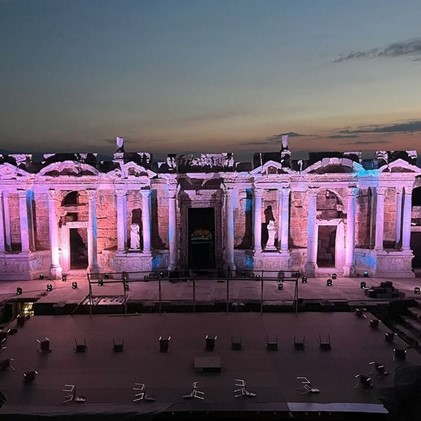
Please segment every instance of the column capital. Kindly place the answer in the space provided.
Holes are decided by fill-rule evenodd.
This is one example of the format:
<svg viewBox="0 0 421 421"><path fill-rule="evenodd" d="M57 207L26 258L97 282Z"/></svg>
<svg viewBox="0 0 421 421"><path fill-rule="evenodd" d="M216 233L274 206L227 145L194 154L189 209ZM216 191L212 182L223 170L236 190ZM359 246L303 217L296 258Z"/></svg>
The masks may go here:
<svg viewBox="0 0 421 421"><path fill-rule="evenodd" d="M405 195L412 195L413 189L413 187L411 186L406 187L405 185L404 189Z"/></svg>
<svg viewBox="0 0 421 421"><path fill-rule="evenodd" d="M317 186L309 186L307 190L307 191L311 197L317 197L317 195L319 191L319 187Z"/></svg>
<svg viewBox="0 0 421 421"><path fill-rule="evenodd" d="M255 198L262 198L263 196L263 188L258 187L254 187L253 189L253 193Z"/></svg>
<svg viewBox="0 0 421 421"><path fill-rule="evenodd" d="M116 192L115 193L117 197L122 198L126 196L127 192L126 190L118 189L114 191Z"/></svg>
<svg viewBox="0 0 421 421"><path fill-rule="evenodd" d="M17 191L19 198L26 198L27 192L27 190L25 189L18 189Z"/></svg>
<svg viewBox="0 0 421 421"><path fill-rule="evenodd" d="M386 191L387 188L382 186L380 187L376 187L376 193L379 195L385 195Z"/></svg>
<svg viewBox="0 0 421 421"><path fill-rule="evenodd" d="M87 192L88 198L89 200L93 200L96 199L97 191L96 189L87 189L86 192Z"/></svg>
<svg viewBox="0 0 421 421"><path fill-rule="evenodd" d="M143 198L149 198L151 195L151 191L152 193L151 189L142 189L144 190L140 190L140 192Z"/></svg>
<svg viewBox="0 0 421 421"><path fill-rule="evenodd" d="M281 192L284 197L289 195L291 191L291 188L289 187L284 187L280 190Z"/></svg>
<svg viewBox="0 0 421 421"><path fill-rule="evenodd" d="M358 187L356 186L349 186L347 190L347 194L349 198L355 198L357 194L358 190Z"/></svg>
<svg viewBox="0 0 421 421"><path fill-rule="evenodd" d="M401 185L397 185L395 188L397 194L402 194L403 190L403 186Z"/></svg>
<svg viewBox="0 0 421 421"><path fill-rule="evenodd" d="M47 193L48 195L48 199L51 200L58 200L60 197L59 191L53 189L49 189Z"/></svg>

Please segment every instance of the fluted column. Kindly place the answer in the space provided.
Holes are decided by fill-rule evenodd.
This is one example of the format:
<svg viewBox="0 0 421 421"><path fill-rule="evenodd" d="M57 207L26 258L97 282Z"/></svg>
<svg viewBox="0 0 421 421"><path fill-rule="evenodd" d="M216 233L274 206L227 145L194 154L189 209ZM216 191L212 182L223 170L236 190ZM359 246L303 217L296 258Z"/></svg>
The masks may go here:
<svg viewBox="0 0 421 421"><path fill-rule="evenodd" d="M234 196L234 191L232 187L227 187L225 192L226 210L226 254L228 267L233 271L235 270L234 249L234 202L233 204Z"/></svg>
<svg viewBox="0 0 421 421"><path fill-rule="evenodd" d="M97 251L97 226L96 203L96 197L97 191L92 189L93 190L87 190L88 198L88 271L91 273L98 273L99 271Z"/></svg>
<svg viewBox="0 0 421 421"><path fill-rule="evenodd" d="M377 187L376 192L376 219L375 242L375 250L383 250L384 232L384 208L385 196L386 188L382 187Z"/></svg>
<svg viewBox="0 0 421 421"><path fill-rule="evenodd" d="M143 253L147 254L151 254L151 227L150 208L150 204L151 190L141 190L142 198L142 224L143 230L142 228L143 242Z"/></svg>
<svg viewBox="0 0 421 421"><path fill-rule="evenodd" d="M261 213L262 203L262 197L263 193L261 189L254 188L254 248L255 252L262 252L261 242L262 242L261 238L261 234L262 230L261 231L262 221Z"/></svg>
<svg viewBox="0 0 421 421"><path fill-rule="evenodd" d="M49 237L51 256L51 260L50 273L51 279L59 279L62 274L62 268L60 265L59 244L58 237L58 222L56 212L56 204L58 197L58 192L54 190L48 190L48 200L49 222Z"/></svg>
<svg viewBox="0 0 421 421"><path fill-rule="evenodd" d="M169 248L169 270L175 270L177 267L177 231L176 208L176 189L174 185L174 188L168 188L168 196L169 218L168 234Z"/></svg>
<svg viewBox="0 0 421 421"><path fill-rule="evenodd" d="M127 219L125 209L126 211L126 202L127 198L125 190L116 190L117 204L117 253L123 253L126 247L126 243Z"/></svg>
<svg viewBox="0 0 421 421"><path fill-rule="evenodd" d="M357 188L352 187L348 190L347 209L347 215L346 238L345 255L345 259L344 276L352 276L354 269L355 243L355 230L356 208L356 202Z"/></svg>
<svg viewBox="0 0 421 421"><path fill-rule="evenodd" d="M4 253L6 249L5 238L5 227L4 218L3 199L3 193L4 192L0 191L0 253Z"/></svg>
<svg viewBox="0 0 421 421"><path fill-rule="evenodd" d="M401 186L397 186L396 189L396 226L395 243L395 247L399 247L398 246L402 239L402 200L403 196L402 195L403 190Z"/></svg>
<svg viewBox="0 0 421 421"><path fill-rule="evenodd" d="M316 217L317 207L317 188L308 188L309 200L308 210L307 229L307 253L306 272L310 275L314 275L316 267L317 261L317 253L318 231L317 221Z"/></svg>
<svg viewBox="0 0 421 421"><path fill-rule="evenodd" d="M20 229L21 239L21 251L25 253L30 252L29 241L29 225L28 220L27 197L27 190L18 190L19 202Z"/></svg>
<svg viewBox="0 0 421 421"><path fill-rule="evenodd" d="M282 188L282 199L281 222L281 252L288 252L289 242L289 204L290 188Z"/></svg>
<svg viewBox="0 0 421 421"><path fill-rule="evenodd" d="M403 220L402 243L402 250L409 250L410 248L411 231L412 207L412 187L405 187L404 192L404 197Z"/></svg>

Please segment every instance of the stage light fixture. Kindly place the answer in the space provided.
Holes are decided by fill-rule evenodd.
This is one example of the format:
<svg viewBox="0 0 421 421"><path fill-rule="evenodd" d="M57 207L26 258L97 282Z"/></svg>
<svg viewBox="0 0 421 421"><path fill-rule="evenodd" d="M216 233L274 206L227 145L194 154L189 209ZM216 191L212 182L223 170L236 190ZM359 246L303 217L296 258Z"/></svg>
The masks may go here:
<svg viewBox="0 0 421 421"><path fill-rule="evenodd" d="M363 277L368 278L369 276L368 272L366 271L364 271L363 276Z"/></svg>
<svg viewBox="0 0 421 421"><path fill-rule="evenodd" d="M98 286L103 286L104 284L104 282L102 278L101 278L99 279L98 280Z"/></svg>
<svg viewBox="0 0 421 421"><path fill-rule="evenodd" d="M63 282L67 281L67 275L63 274L62 277L61 276Z"/></svg>
<svg viewBox="0 0 421 421"><path fill-rule="evenodd" d="M363 289L367 288L366 282L365 281L361 281L360 284L360 288Z"/></svg>
<svg viewBox="0 0 421 421"><path fill-rule="evenodd" d="M304 276L302 278L302 283L305 284L307 283L307 278L308 277Z"/></svg>
<svg viewBox="0 0 421 421"><path fill-rule="evenodd" d="M47 288L46 288L48 292L52 291L53 287L53 285L51 284L47 284Z"/></svg>
<svg viewBox="0 0 421 421"><path fill-rule="evenodd" d="M333 283L331 278L329 278L328 280L327 278L326 285L329 287L333 286Z"/></svg>
<svg viewBox="0 0 421 421"><path fill-rule="evenodd" d="M421 294L421 290L420 287L416 286L415 288L414 286L414 294Z"/></svg>
<svg viewBox="0 0 421 421"><path fill-rule="evenodd" d="M333 273L331 277L332 277L333 280L337 279L337 274L335 273Z"/></svg>
<svg viewBox="0 0 421 421"><path fill-rule="evenodd" d="M46 277L45 276L44 274L40 274L39 277L40 280L42 280Z"/></svg>
<svg viewBox="0 0 421 421"><path fill-rule="evenodd" d="M282 290L284 289L284 285L282 281L279 281L277 285L278 289L278 290Z"/></svg>
<svg viewBox="0 0 421 421"><path fill-rule="evenodd" d="M109 274L107 273L105 273L104 276L105 279L109 279Z"/></svg>
<svg viewBox="0 0 421 421"><path fill-rule="evenodd" d="M78 287L78 285L76 281L73 281L72 284L72 289L77 289Z"/></svg>
<svg viewBox="0 0 421 421"><path fill-rule="evenodd" d="M129 284L126 282L124 282L124 289L125 291L129 291Z"/></svg>
<svg viewBox="0 0 421 421"><path fill-rule="evenodd" d="M16 295L20 295L24 292L23 291L21 287L17 287L16 291Z"/></svg>

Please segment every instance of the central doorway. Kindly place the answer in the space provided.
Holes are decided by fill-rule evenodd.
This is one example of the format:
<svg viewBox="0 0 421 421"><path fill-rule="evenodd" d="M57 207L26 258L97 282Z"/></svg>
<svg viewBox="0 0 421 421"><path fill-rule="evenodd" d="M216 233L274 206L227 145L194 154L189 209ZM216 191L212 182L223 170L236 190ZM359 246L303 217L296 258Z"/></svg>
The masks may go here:
<svg viewBox="0 0 421 421"><path fill-rule="evenodd" d="M317 260L317 265L320 267L335 267L335 257L336 243L337 225L319 225L318 239Z"/></svg>
<svg viewBox="0 0 421 421"><path fill-rule="evenodd" d="M188 248L189 252L188 257L189 268L201 270L211 269L215 269L215 212L214 208L188 208Z"/></svg>
<svg viewBox="0 0 421 421"><path fill-rule="evenodd" d="M70 228L69 232L70 238L70 269L86 269L88 265L88 259L87 236L87 228Z"/></svg>

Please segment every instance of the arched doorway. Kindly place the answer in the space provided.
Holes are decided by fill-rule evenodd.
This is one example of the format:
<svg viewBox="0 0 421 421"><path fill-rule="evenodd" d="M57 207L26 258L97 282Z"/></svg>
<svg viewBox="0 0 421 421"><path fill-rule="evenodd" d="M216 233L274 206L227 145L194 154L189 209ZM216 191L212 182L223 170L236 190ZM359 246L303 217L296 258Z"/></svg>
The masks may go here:
<svg viewBox="0 0 421 421"><path fill-rule="evenodd" d="M412 263L412 268L417 274L421 275L421 187L413 188L412 197L412 209L411 232L411 241L410 246L413 252L414 256Z"/></svg>

